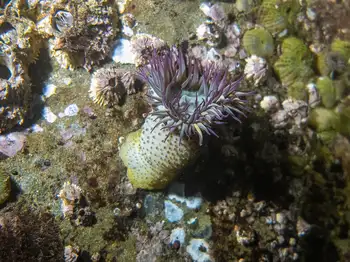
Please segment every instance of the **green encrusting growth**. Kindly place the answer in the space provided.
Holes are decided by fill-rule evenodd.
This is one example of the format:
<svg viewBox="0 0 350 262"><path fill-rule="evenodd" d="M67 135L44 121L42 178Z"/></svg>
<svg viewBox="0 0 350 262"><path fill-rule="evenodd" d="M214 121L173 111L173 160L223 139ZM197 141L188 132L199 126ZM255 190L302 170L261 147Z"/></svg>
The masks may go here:
<svg viewBox="0 0 350 262"><path fill-rule="evenodd" d="M268 57L273 55L274 51L274 40L271 34L266 30L262 28L257 28L248 31L244 34L243 41L243 45L244 47L250 55L256 55L260 57Z"/></svg>
<svg viewBox="0 0 350 262"><path fill-rule="evenodd" d="M281 81L284 86L289 86L297 82L307 82L314 73L312 67L313 57L307 46L303 42L303 41L295 37L287 37L282 43L282 55L278 59L274 65L274 69Z"/></svg>

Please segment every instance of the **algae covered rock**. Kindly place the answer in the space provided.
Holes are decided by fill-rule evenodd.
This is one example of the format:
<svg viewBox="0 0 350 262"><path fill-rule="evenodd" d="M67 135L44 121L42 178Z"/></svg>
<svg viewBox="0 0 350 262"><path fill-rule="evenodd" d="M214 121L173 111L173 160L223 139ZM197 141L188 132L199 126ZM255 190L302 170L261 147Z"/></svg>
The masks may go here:
<svg viewBox="0 0 350 262"><path fill-rule="evenodd" d="M262 28L257 28L248 31L244 34L243 41L243 45L247 52L252 55L256 55L260 57L267 57L273 55L274 49L274 40L271 34L266 30Z"/></svg>
<svg viewBox="0 0 350 262"><path fill-rule="evenodd" d="M288 96L296 100L301 100L306 101L307 97L308 97L308 93L306 87L306 85L302 82L295 82L297 83L293 83L290 87L289 85L287 92L288 90Z"/></svg>
<svg viewBox="0 0 350 262"><path fill-rule="evenodd" d="M338 126L339 128L340 119L339 117L334 110L328 109L321 107L312 110L310 115L309 118L309 124L318 131L322 132L323 131L337 130Z"/></svg>
<svg viewBox="0 0 350 262"><path fill-rule="evenodd" d="M180 137L175 133L169 135L168 131L164 130L164 124L156 126L157 122L155 117L148 116L142 128L128 135L122 145L120 151L120 157L127 168L127 175L134 187L146 189L161 189L167 186L177 175L181 170L197 157L198 153L198 143L183 139L180 141Z"/></svg>
<svg viewBox="0 0 350 262"><path fill-rule="evenodd" d="M274 65L274 70L275 70L283 85L288 86L294 83L299 82L306 82L314 73L312 67L313 57L308 48L303 42L303 41L295 37L290 37L285 39L282 43L282 54L279 58Z"/></svg>
<svg viewBox="0 0 350 262"><path fill-rule="evenodd" d="M348 41L342 40L338 38L334 39L331 45L331 50L338 53L342 56L343 56L346 61L348 61L350 58L350 42Z"/></svg>
<svg viewBox="0 0 350 262"><path fill-rule="evenodd" d="M0 205L1 205L7 201L10 195L11 190L11 186L10 177L6 175L0 170Z"/></svg>

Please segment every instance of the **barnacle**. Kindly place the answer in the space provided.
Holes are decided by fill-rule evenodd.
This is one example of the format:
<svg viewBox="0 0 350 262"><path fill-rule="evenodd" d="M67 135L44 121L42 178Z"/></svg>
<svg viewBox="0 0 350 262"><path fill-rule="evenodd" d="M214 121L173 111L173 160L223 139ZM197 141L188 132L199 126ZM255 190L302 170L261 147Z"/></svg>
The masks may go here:
<svg viewBox="0 0 350 262"><path fill-rule="evenodd" d="M260 57L268 57L272 55L273 55L274 49L274 42L273 38L270 33L266 30L262 28L257 28L248 31L244 34L243 39L243 44L244 48L248 51L248 53L252 55L256 55Z"/></svg>
<svg viewBox="0 0 350 262"><path fill-rule="evenodd" d="M282 43L282 55L278 59L274 65L274 69L279 77L283 85L288 86L296 82L306 82L314 73L312 69L313 57L308 48L300 39L294 37L290 37L285 39Z"/></svg>
<svg viewBox="0 0 350 262"><path fill-rule="evenodd" d="M116 66L109 66L107 67L98 69L93 75L91 79L91 83L89 93L90 98L92 98L94 102L100 105L105 106L112 106L116 104L121 104L123 99L126 94L126 89L122 81L122 78L125 73L125 70L117 68Z"/></svg>

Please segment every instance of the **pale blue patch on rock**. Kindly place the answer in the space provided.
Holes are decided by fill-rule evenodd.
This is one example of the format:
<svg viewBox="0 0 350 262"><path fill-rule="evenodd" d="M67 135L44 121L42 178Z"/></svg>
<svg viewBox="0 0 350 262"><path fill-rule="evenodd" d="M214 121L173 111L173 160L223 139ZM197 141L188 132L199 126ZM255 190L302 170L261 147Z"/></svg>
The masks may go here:
<svg viewBox="0 0 350 262"><path fill-rule="evenodd" d="M170 201L169 200L165 200L164 202L165 208L165 216L169 222L177 222L181 220L184 214L183 210L176 205Z"/></svg>
<svg viewBox="0 0 350 262"><path fill-rule="evenodd" d="M192 196L194 197L190 197L186 199L186 206L190 209L199 209L202 203L202 198L199 196Z"/></svg>
<svg viewBox="0 0 350 262"><path fill-rule="evenodd" d="M182 228L178 227L178 228L173 229L170 236L170 244L172 244L176 241L180 241L178 242L182 245L184 243L185 239L185 230Z"/></svg>
<svg viewBox="0 0 350 262"><path fill-rule="evenodd" d="M191 239L190 243L189 244L186 248L186 250L190 255L193 260L197 262L209 262L214 261L208 253L209 249L209 244L203 239Z"/></svg>

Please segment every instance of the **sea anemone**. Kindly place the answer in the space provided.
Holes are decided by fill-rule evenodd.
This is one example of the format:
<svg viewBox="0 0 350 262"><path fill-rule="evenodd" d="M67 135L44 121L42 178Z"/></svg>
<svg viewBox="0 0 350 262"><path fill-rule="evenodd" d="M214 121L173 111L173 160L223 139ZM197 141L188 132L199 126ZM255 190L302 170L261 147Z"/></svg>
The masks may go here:
<svg viewBox="0 0 350 262"><path fill-rule="evenodd" d="M212 129L213 124L220 124L224 123L225 119L230 116L234 119L240 122L240 116L247 110L246 101L241 99L250 93L240 92L236 91L241 79L232 81L227 69L223 70L212 64L202 67L199 61L185 54L184 48L168 47L166 51L159 52L155 49L149 61L149 64L141 67L138 71L138 76L149 85L149 96L150 102L153 107L152 114L159 119L158 125L164 124L163 128L168 129L169 134L179 130L180 142L185 136L190 137L195 134L199 136L199 144L202 145L203 139L203 133L218 136Z"/></svg>

